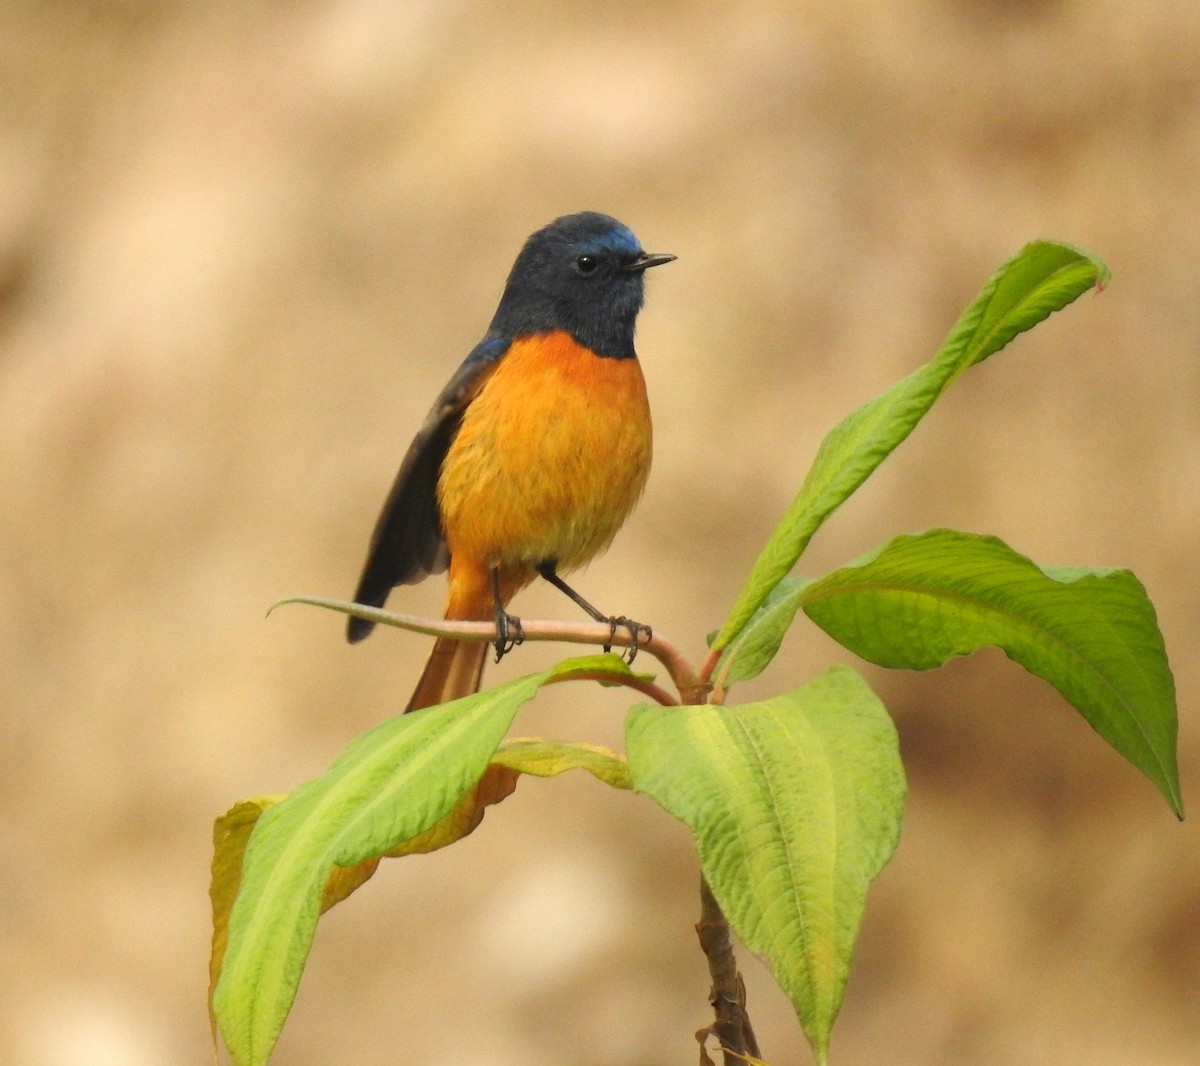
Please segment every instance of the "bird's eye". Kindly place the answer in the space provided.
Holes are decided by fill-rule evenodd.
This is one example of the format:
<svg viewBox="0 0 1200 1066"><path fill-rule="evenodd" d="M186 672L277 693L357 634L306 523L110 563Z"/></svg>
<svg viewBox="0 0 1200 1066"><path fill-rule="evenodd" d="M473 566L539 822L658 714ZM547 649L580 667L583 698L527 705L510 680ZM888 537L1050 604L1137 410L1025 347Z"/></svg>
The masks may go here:
<svg viewBox="0 0 1200 1066"><path fill-rule="evenodd" d="M580 275L587 276L593 274L599 266L599 260L596 256L590 255L579 255L574 262L574 268Z"/></svg>

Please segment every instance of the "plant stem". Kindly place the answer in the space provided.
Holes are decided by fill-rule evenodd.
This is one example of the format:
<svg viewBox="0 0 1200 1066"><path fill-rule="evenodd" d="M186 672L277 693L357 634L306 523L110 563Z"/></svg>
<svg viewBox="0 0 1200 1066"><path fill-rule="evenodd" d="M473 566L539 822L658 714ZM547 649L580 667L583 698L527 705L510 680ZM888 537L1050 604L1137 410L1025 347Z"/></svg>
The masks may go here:
<svg viewBox="0 0 1200 1066"><path fill-rule="evenodd" d="M297 603L323 607L376 622L427 635L491 642L496 640L496 628L492 622L453 621L397 613L344 601L320 597L290 597L273 605L272 610L279 606ZM557 621L521 619L524 642L553 641L600 646L629 647L635 640L630 631L618 625L615 631L607 623L585 622L572 623ZM711 688L698 678L692 667L676 646L657 636L647 641L639 641L638 649L658 660L667 671L684 703L701 703Z"/></svg>
<svg viewBox="0 0 1200 1066"><path fill-rule="evenodd" d="M701 917L695 928L707 960L712 983L709 999L716 1015L711 1031L720 1042L725 1066L745 1066L745 1056L761 1057L746 1008L745 988L732 948L730 927L706 880L701 877Z"/></svg>

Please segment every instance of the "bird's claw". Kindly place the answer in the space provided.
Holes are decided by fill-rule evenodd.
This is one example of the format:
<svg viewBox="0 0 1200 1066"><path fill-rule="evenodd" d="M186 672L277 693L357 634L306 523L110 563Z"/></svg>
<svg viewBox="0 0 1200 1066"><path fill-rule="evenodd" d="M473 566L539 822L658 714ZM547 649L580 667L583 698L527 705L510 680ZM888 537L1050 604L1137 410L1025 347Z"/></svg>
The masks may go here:
<svg viewBox="0 0 1200 1066"><path fill-rule="evenodd" d="M499 611L496 617L497 635L493 645L495 650L495 662L499 663L504 656L525 640L521 619L504 611Z"/></svg>
<svg viewBox="0 0 1200 1066"><path fill-rule="evenodd" d="M649 643L653 638L652 628L648 625L634 621L623 616L607 618L610 628L609 641L604 644L603 649L605 653L611 652L613 639L618 628L624 628L630 633L631 641L628 650L627 659L623 654L626 664L631 666L643 641L642 637L644 633L644 642Z"/></svg>

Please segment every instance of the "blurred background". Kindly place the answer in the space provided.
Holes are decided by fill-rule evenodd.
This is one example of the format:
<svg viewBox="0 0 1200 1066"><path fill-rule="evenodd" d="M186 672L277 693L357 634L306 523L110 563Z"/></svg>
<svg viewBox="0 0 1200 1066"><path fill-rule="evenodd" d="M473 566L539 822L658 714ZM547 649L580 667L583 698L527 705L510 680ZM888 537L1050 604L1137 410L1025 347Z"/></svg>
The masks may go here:
<svg viewBox="0 0 1200 1066"><path fill-rule="evenodd" d="M382 497L430 400L486 327L511 261L526 234L558 215L585 208L613 213L678 262L651 276L638 342L656 415L656 462L644 502L615 544L577 583L603 607L646 620L697 659L829 426L924 361L994 269L1032 238L1064 238L1104 257L1115 278L959 381L901 450L819 534L802 566L814 576L895 535L942 525L995 534L1043 563L1132 567L1154 598L1179 687L1184 798L1193 802L1198 766L1200 446L1200 19L1190 2L919 0L721 4L264 0L6 0L0 25L0 662L4 663L0 777L0 1059L25 1066L189 1066L211 1062L205 1008L211 820L241 797L290 789L323 769L352 737L404 706L428 642L391 630L349 648L338 616L296 606L264 619L268 604L289 594L350 595ZM1200 828L1177 823L1151 785L1110 751L1054 692L994 653L923 675L864 670L897 719L911 788L900 851L875 885L832 1050L840 1064L1193 1064L1200 1060ZM663 1064L697 1061L692 1033L710 1022L704 961L696 946L697 868L687 834L651 805L575 775L523 785L471 838L445 853L393 863L321 924L278 1063ZM516 732L621 745L622 692L571 687L548 693L520 713ZM790 1006L744 950L752 1018L772 1064L811 1062ZM801 619L772 670L737 696L765 697L850 658ZM445 590L440 578L392 597L397 610L436 613ZM491 672L499 680L542 667L560 653L533 645ZM572 617L561 597L532 589L517 602L521 614Z"/></svg>

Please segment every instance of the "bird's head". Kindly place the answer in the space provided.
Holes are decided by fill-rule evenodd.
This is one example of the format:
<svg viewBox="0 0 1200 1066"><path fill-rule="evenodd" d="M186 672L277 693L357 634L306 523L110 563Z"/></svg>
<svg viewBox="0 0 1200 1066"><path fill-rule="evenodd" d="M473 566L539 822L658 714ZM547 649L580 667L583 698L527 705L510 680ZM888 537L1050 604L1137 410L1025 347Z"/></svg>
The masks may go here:
<svg viewBox="0 0 1200 1066"><path fill-rule="evenodd" d="M636 318L644 299L644 271L675 259L675 255L646 253L631 230L614 218L592 211L561 217L529 237L514 264L491 329L510 337L554 330L568 330L577 341L600 354L617 358L634 356L633 339Z"/></svg>

